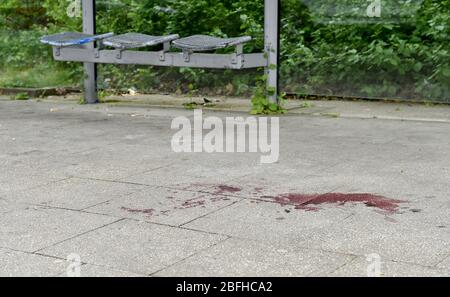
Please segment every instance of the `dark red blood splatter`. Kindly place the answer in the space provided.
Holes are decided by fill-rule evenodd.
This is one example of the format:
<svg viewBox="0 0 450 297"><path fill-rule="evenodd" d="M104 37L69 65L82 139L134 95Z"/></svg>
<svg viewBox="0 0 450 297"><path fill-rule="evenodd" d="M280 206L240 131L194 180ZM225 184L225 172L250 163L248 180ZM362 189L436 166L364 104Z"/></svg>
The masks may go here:
<svg viewBox="0 0 450 297"><path fill-rule="evenodd" d="M128 212L135 214L137 213L144 214L151 216L156 211L153 209L134 209L123 207L121 209Z"/></svg>
<svg viewBox="0 0 450 297"><path fill-rule="evenodd" d="M218 185L216 188L219 190L214 194L218 195L228 193L235 193L240 192L243 190L240 188L224 185Z"/></svg>
<svg viewBox="0 0 450 297"><path fill-rule="evenodd" d="M348 203L363 203L367 206L377 208L389 212L395 212L398 208L400 203L405 201L389 199L382 196L365 193L354 193L348 194L338 193L316 194L311 194L307 195L303 194L287 193L289 194L283 194L272 198L278 203L282 205L293 205L297 209L301 209L309 211L316 211L320 209L312 205L330 204L333 203L341 205Z"/></svg>
<svg viewBox="0 0 450 297"><path fill-rule="evenodd" d="M201 198L193 198L195 199L190 199L186 201L182 204L182 208L184 209L193 208L201 206L204 206L206 202L205 200L198 200Z"/></svg>

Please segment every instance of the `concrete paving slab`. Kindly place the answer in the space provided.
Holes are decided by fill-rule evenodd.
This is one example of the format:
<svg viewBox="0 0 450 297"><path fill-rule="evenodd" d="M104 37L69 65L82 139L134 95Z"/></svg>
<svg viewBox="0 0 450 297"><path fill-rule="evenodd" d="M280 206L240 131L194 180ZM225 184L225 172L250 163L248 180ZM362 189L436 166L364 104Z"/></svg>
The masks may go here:
<svg viewBox="0 0 450 297"><path fill-rule="evenodd" d="M17 209L0 216L0 247L3 247L28 252L32 252L49 246L111 223L118 219L104 216L65 210L29 206ZM68 255L61 255L64 257Z"/></svg>
<svg viewBox="0 0 450 297"><path fill-rule="evenodd" d="M400 206L398 210L394 213L385 212L366 207L361 204L352 206L352 208L346 208L353 214L347 219L350 221L357 221L364 225L364 224L372 226L375 228L385 228L390 231L399 229L408 232L412 232L416 236L441 238L445 239L450 238L450 229L445 226L447 225L441 225L440 221L435 219L435 215L440 210L431 205L422 209L414 208L418 204L412 203L405 206Z"/></svg>
<svg viewBox="0 0 450 297"><path fill-rule="evenodd" d="M62 131L52 131L51 137L57 140L63 139L71 143L96 145L96 147L108 147L108 145L121 143L126 144L139 144L153 146L162 144L168 139L170 144L170 137L153 137L157 132L161 133L163 129L170 132L170 123L169 119L157 119L159 118L138 120L126 115L119 115L111 117L109 115L103 115L99 113L88 113L86 113L96 120L87 121L77 124L68 126ZM67 136L63 133L65 131L70 132Z"/></svg>
<svg viewBox="0 0 450 297"><path fill-rule="evenodd" d="M347 142L371 145L380 145L389 143L395 140L395 138L400 132L398 127L405 124L395 122L395 126L393 123L386 123L380 124L380 121L374 120L363 120L359 119L349 120L345 120L338 118L324 118L318 121L308 117L288 116L280 118L280 138L295 145L294 149L298 146L313 144L320 144L325 138L332 139L324 149L336 145L336 142L344 146ZM306 141L294 141L300 138Z"/></svg>
<svg viewBox="0 0 450 297"><path fill-rule="evenodd" d="M186 228L229 235L237 238L258 240L264 242L286 244L296 246L304 246L306 238L303 234L308 230L314 230L320 227L327 227L334 224L338 224L350 214L345 209L335 208L329 208L319 212L308 212L297 210L292 206L285 206L275 203L259 201L243 200L231 206L199 219L185 225Z"/></svg>
<svg viewBox="0 0 450 297"><path fill-rule="evenodd" d="M0 266L0 277L54 277L66 270L67 263L54 258L33 254L9 250L8 249L0 248L0 262L2 263Z"/></svg>
<svg viewBox="0 0 450 297"><path fill-rule="evenodd" d="M362 256L372 254L378 254L384 259L426 266L433 266L442 261L450 251L450 238L447 231L438 228L432 229L420 224L401 221L401 214L390 219L376 213L371 214L352 216L336 224L329 225L324 228L317 228L314 230L306 230L302 233L303 239L303 247L335 252L353 254Z"/></svg>
<svg viewBox="0 0 450 297"><path fill-rule="evenodd" d="M114 198L107 202L86 209L86 211L96 213L105 214L117 217L153 222L175 226L182 225L200 217L221 209L237 202L239 198L227 197L222 195L218 195L154 187L149 187L129 195Z"/></svg>
<svg viewBox="0 0 450 297"><path fill-rule="evenodd" d="M12 211L16 209L25 206L8 200L7 200L4 198L0 197L0 216L4 214Z"/></svg>
<svg viewBox="0 0 450 297"><path fill-rule="evenodd" d="M66 177L59 172L59 169L62 165L58 163L44 161L48 158L41 159L37 156L32 158L24 156L18 158L9 156L7 158L8 161L2 162L3 167L0 173L0 183L6 184L1 188L5 191L10 190L23 189L27 189L47 183L65 178Z"/></svg>
<svg viewBox="0 0 450 297"><path fill-rule="evenodd" d="M80 276L78 276L83 278L88 277L106 277L110 278L110 277L114 278L133 277L147 277L144 275L135 273L127 271L124 271L96 265L88 264L84 264L79 267ZM73 277L73 274L71 273L68 274L67 271L57 276L60 277Z"/></svg>
<svg viewBox="0 0 450 297"><path fill-rule="evenodd" d="M408 164L413 160L424 160L443 159L443 153L446 149L436 150L436 146L448 146L444 130L440 130L436 136L432 131L433 129L424 129L431 124L417 123L390 122L375 120L355 121L336 119L333 126L331 122L326 125L318 128L314 127L314 121L305 124L296 118L288 118L286 125L294 127L300 126L304 129L285 129L288 131L282 131L282 139L281 150L285 157L300 158L308 160L337 161L333 163L366 162L366 166L362 170L380 169L389 168L398 163ZM417 130L423 135L419 138L415 134ZM417 158L420 151L422 154L421 158Z"/></svg>
<svg viewBox="0 0 450 297"><path fill-rule="evenodd" d="M229 180L245 176L255 172L259 164L254 155L250 157L243 155L234 155L230 158L225 158L223 154L202 154L202 157L187 155L182 161L166 167L153 171L135 175L120 180L123 181L154 186L160 186L184 189L194 184L198 183L207 182L220 184L225 183Z"/></svg>
<svg viewBox="0 0 450 297"><path fill-rule="evenodd" d="M91 262L85 266L87 275L110 275L149 274L172 265L188 270L198 262L200 266L193 273L216 273L210 263L217 263L223 271L247 274L248 267L229 260L230 266L217 255L233 253L232 247L219 243L230 236L241 243L235 245L246 255L254 248L260 259L247 255L246 259L257 266L262 275L269 269L283 273L270 257L282 263L286 259L298 264L287 272L322 276L331 272L324 263L330 263L330 267L343 263L341 274L360 275L365 254L378 252L387 266L386 275L445 275L449 264L449 173L450 144L447 107L432 108L404 105L316 102L314 108L302 108L300 116L293 112L280 119L280 160L275 164L261 165L259 154L174 154L169 143L174 132L170 128L171 120L178 115L192 118L193 112L181 109L159 109L148 106L103 104L99 105L78 105L68 102L21 102L8 100L0 102L0 245L28 252L62 242L57 254L63 259L73 251L71 243ZM290 192L300 194L335 192L348 193L370 193L408 201L400 205L397 213L391 214L357 203L319 205L317 212L307 212L291 206L273 203L273 196ZM134 211L152 208L163 211L184 202L183 192L198 198L205 196L205 208L177 209L170 215L147 218L148 214ZM25 191L23 203L49 202L58 207L82 208L100 203L94 210L108 215L92 214L62 209L28 208L10 198ZM204 114L224 118L230 116L247 116L243 113L208 111ZM31 261L44 276L51 265L32 257ZM116 224L95 230L122 217L134 218L121 229ZM311 258L303 267L294 256L301 250ZM283 259L272 251L272 245L289 252ZM347 264L345 255L360 255L356 261ZM175 202L164 199L172 190L180 193L174 196ZM63 181L79 174L85 182ZM253 240L264 243L260 253L252 244ZM215 196L228 197L229 201L207 201ZM184 224L193 220L179 229L157 224ZM104 181L120 179L121 185L110 184ZM245 100L241 106L247 112L249 100ZM145 186L152 186L139 194L135 191ZM205 234L205 231L225 236ZM122 215L122 207L129 209ZM310 273L316 263L318 268Z"/></svg>
<svg viewBox="0 0 450 297"><path fill-rule="evenodd" d="M447 271L447 276L450 272L450 255L449 253L448 257L447 257L441 262L437 265L437 268L441 269L445 269L443 270Z"/></svg>
<svg viewBox="0 0 450 297"><path fill-rule="evenodd" d="M112 180L119 180L142 173L152 172L157 169L167 167L175 162L171 156L170 147L163 150L155 148L142 146L113 144L98 150L93 150L73 155L64 160L70 164L62 169L65 175L78 177L99 179Z"/></svg>
<svg viewBox="0 0 450 297"><path fill-rule="evenodd" d="M82 210L92 206L97 205L116 198L122 198L138 191L144 188L143 186L95 180L75 178L70 178L63 180L48 184L44 186L38 187L25 191L19 191L6 197L10 200L18 202L53 207L77 210Z"/></svg>
<svg viewBox="0 0 450 297"><path fill-rule="evenodd" d="M120 222L62 243L41 251L46 255L63 256L69 253L78 253L81 257L81 261L85 263L106 266L110 268L128 271L140 274L151 274L180 261L218 243L227 238L223 236L204 233L164 226L128 220Z"/></svg>
<svg viewBox="0 0 450 297"><path fill-rule="evenodd" d="M450 274L450 270L441 269L437 268L392 261L381 259L380 266L379 275L375 273L373 266L374 262L373 258L359 257L328 275L332 277L372 277L376 276L385 277L424 277L422 276L431 277L448 277Z"/></svg>
<svg viewBox="0 0 450 297"><path fill-rule="evenodd" d="M257 277L294 277L318 275L326 275L327 272L331 272L354 259L355 256L329 253L315 250L301 249L292 249L291 247L272 245L251 240L229 239L174 265L159 272L154 276L175 277L203 277L213 275L219 277L245 277L251 275Z"/></svg>
<svg viewBox="0 0 450 297"><path fill-rule="evenodd" d="M0 196L5 197L9 197L17 191L22 191L33 188L46 185L50 183L55 181L62 180L61 178L49 178L48 176L32 175L21 176L21 175L17 176L11 175L11 181L4 181L0 182Z"/></svg>
<svg viewBox="0 0 450 297"><path fill-rule="evenodd" d="M428 223L437 227L441 229L449 230L450 232L450 202L446 202L436 209L432 209L432 210L425 209L425 210L420 212L420 215L423 211L423 217L417 219L419 220ZM419 205L417 209L421 209Z"/></svg>

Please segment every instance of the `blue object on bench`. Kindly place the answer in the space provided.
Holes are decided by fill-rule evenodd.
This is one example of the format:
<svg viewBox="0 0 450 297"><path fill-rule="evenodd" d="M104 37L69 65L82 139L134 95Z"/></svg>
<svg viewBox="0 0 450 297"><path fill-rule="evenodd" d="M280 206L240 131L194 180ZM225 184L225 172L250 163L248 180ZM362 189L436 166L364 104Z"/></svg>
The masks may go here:
<svg viewBox="0 0 450 297"><path fill-rule="evenodd" d="M82 45L100 40L110 37L114 35L114 33L110 33L99 35L94 35L86 34L75 32L64 32L66 33L61 33L47 36L43 37L40 41L45 44L47 44L58 47L66 47L71 46Z"/></svg>

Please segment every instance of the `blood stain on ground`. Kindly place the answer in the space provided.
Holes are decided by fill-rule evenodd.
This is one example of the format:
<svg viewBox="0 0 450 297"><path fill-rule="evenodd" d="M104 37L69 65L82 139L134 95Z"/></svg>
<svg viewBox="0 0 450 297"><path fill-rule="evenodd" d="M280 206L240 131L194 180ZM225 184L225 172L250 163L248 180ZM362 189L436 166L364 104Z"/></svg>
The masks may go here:
<svg viewBox="0 0 450 297"><path fill-rule="evenodd" d="M286 193L288 194L283 194L273 197L274 201L284 206L289 205L295 206L295 209L299 209L309 211L319 211L318 205L327 204L336 204L343 205L347 203L363 203L367 206L377 208L390 213L396 212L399 207L399 203L402 203L406 201L390 199L382 196L366 193L352 193L348 194L340 193L314 194L304 194Z"/></svg>
<svg viewBox="0 0 450 297"><path fill-rule="evenodd" d="M145 214L149 216L153 215L155 211L154 209L134 209L123 207L121 209L130 213L137 214Z"/></svg>
<svg viewBox="0 0 450 297"><path fill-rule="evenodd" d="M218 191L213 194L218 195L229 193L237 193L242 191L242 189L241 188L224 185L217 185L216 187Z"/></svg>
<svg viewBox="0 0 450 297"><path fill-rule="evenodd" d="M183 198L181 201L174 196L166 196L167 199L173 201L179 205L173 205L168 208L164 210L146 209L134 209L125 207L121 207L121 210L126 211L132 214L144 214L149 216L161 216L159 215L168 216L173 212L179 210L185 210L199 207L206 208L206 203L215 203L223 201L231 201L231 198L224 195L219 195L222 193L235 193L241 191L241 189L234 187L224 185L216 186L219 191L217 193L213 193L198 195L196 197L185 200Z"/></svg>
<svg viewBox="0 0 450 297"><path fill-rule="evenodd" d="M201 198L193 198L195 199L190 199L185 201L181 206L182 209L186 209L193 208L201 206L204 207L206 202L206 201Z"/></svg>

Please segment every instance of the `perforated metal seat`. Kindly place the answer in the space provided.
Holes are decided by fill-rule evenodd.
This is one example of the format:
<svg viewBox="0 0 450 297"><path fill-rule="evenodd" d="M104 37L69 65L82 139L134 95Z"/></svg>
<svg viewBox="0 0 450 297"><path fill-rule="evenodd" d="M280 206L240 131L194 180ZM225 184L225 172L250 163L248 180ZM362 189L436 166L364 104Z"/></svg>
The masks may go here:
<svg viewBox="0 0 450 297"><path fill-rule="evenodd" d="M173 41L173 46L180 49L190 51L210 51L228 47L235 46L251 41L253 39L249 36L246 36L234 38L221 38L204 35L196 35L188 37L179 39Z"/></svg>
<svg viewBox="0 0 450 297"><path fill-rule="evenodd" d="M113 47L117 49L127 49L140 48L149 46L153 46L165 43L170 42L179 38L178 34L163 36L153 36L144 34L136 33L127 33L125 34L111 37L104 40L102 44Z"/></svg>
<svg viewBox="0 0 450 297"><path fill-rule="evenodd" d="M48 44L54 46L61 47L65 47L85 44L110 37L114 35L113 33L109 33L100 35L94 35L86 34L75 32L64 32L66 33L61 33L42 37L40 41L45 44Z"/></svg>

